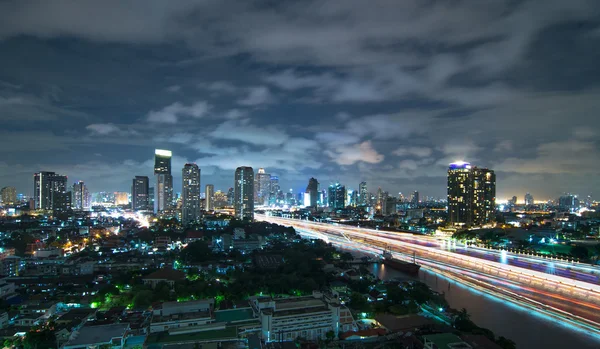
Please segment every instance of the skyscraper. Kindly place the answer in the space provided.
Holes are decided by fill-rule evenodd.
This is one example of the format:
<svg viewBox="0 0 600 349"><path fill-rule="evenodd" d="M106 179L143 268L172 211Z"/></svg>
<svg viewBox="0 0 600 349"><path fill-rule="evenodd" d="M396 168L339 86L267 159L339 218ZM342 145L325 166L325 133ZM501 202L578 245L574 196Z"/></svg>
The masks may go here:
<svg viewBox="0 0 600 349"><path fill-rule="evenodd" d="M369 195L367 189L367 183L364 181L359 184L358 195L358 204L362 206L367 206L369 203Z"/></svg>
<svg viewBox="0 0 600 349"><path fill-rule="evenodd" d="M227 203L229 206L233 206L234 204L234 188L230 187L228 190L226 195L227 199Z"/></svg>
<svg viewBox="0 0 600 349"><path fill-rule="evenodd" d="M183 183L182 188L182 222L184 225L197 220L200 218L200 170L197 164L188 163L183 167L182 174Z"/></svg>
<svg viewBox="0 0 600 349"><path fill-rule="evenodd" d="M154 172L156 180L154 207L155 213L163 212L172 208L173 200L173 182L171 172L171 162L172 152L168 150L155 149L155 161Z"/></svg>
<svg viewBox="0 0 600 349"><path fill-rule="evenodd" d="M328 200L328 206L332 208L345 208L346 204L345 199L346 201L346 187L338 183L336 183L329 186L327 198Z"/></svg>
<svg viewBox="0 0 600 349"><path fill-rule="evenodd" d="M280 193L279 179L278 176L270 176L270 181L269 186L270 192L268 201L269 205L276 205L279 197Z"/></svg>
<svg viewBox="0 0 600 349"><path fill-rule="evenodd" d="M207 184L205 188L205 209L206 211L210 211L214 210L214 199L215 201L214 194L214 185L210 184Z"/></svg>
<svg viewBox="0 0 600 349"><path fill-rule="evenodd" d="M317 205L319 197L319 182L313 177L311 177L306 188L305 193L308 197L307 203L310 204L307 206L313 207L317 207Z"/></svg>
<svg viewBox="0 0 600 349"><path fill-rule="evenodd" d="M266 205L269 203L269 199L271 190L270 187L270 183L271 175L265 172L265 168L259 168L258 173L257 171L256 186L257 191L256 196L258 201L256 202L260 205Z"/></svg>
<svg viewBox="0 0 600 349"><path fill-rule="evenodd" d="M67 176L64 176L51 172L42 171L34 174L34 190L35 208L43 210L65 211L70 209L71 194L66 190L67 186Z"/></svg>
<svg viewBox="0 0 600 349"><path fill-rule="evenodd" d="M239 219L253 219L254 207L254 173L252 167L238 167L235 172L234 195L233 203L235 211L235 216Z"/></svg>
<svg viewBox="0 0 600 349"><path fill-rule="evenodd" d="M72 206L74 210L89 210L91 205L91 198L89 193L87 187L83 181L78 181L73 184L72 194L73 192L72 201Z"/></svg>
<svg viewBox="0 0 600 349"><path fill-rule="evenodd" d="M460 162L450 164L448 172L448 210L449 222L453 225L463 225L467 226L482 225L490 222L494 219L495 209L495 175L493 171L488 169L473 167L468 163Z"/></svg>
<svg viewBox="0 0 600 349"><path fill-rule="evenodd" d="M9 187L3 187L0 191L0 195L2 199L2 201L1 201L4 205L8 205L15 204L17 201L16 189L17 188L8 186Z"/></svg>
<svg viewBox="0 0 600 349"><path fill-rule="evenodd" d="M142 211L150 209L150 197L149 178L146 176L137 176L133 179L131 196L132 198L132 209L135 211Z"/></svg>
<svg viewBox="0 0 600 349"><path fill-rule="evenodd" d="M524 201L526 206L534 205L534 198L530 193L526 193L524 197Z"/></svg>
<svg viewBox="0 0 600 349"><path fill-rule="evenodd" d="M419 192L415 190L412 194L411 197L411 204L414 208L418 207L420 200L420 196Z"/></svg>

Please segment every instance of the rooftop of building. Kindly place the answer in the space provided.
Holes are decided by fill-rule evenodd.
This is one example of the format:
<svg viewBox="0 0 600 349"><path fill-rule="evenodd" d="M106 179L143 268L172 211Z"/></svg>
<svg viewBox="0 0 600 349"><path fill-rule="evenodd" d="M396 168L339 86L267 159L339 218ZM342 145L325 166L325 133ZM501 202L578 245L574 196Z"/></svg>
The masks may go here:
<svg viewBox="0 0 600 349"><path fill-rule="evenodd" d="M70 310L59 318L58 321L65 321L80 320L85 318L91 315L96 312L96 309L82 308L75 308Z"/></svg>
<svg viewBox="0 0 600 349"><path fill-rule="evenodd" d="M251 308L241 308L237 309L233 309L216 311L214 314L216 322L223 322L227 323L248 320L252 319L254 316L253 312Z"/></svg>
<svg viewBox="0 0 600 349"><path fill-rule="evenodd" d="M174 321L178 321L194 319L210 319L211 315L209 311L197 311L193 312L178 313L169 315L154 315L152 318L152 323L156 323Z"/></svg>
<svg viewBox="0 0 600 349"><path fill-rule="evenodd" d="M401 317L389 314L380 314L375 316L375 320L378 322L390 332L407 331L412 331L417 328L435 323L434 321L425 317L418 315L403 316Z"/></svg>
<svg viewBox="0 0 600 349"><path fill-rule="evenodd" d="M104 343L110 343L114 337L115 338L123 337L129 328L129 324L107 324L109 325L87 326L82 328L76 332L66 345L67 346L83 346Z"/></svg>
<svg viewBox="0 0 600 349"><path fill-rule="evenodd" d="M185 278L185 273L181 271L172 269L161 269L159 270L154 272L144 277L143 278L143 279L150 280L164 280L177 281L184 280Z"/></svg>
<svg viewBox="0 0 600 349"><path fill-rule="evenodd" d="M423 339L434 343L438 348L443 349L468 349L473 348L466 343L459 337L453 334L449 333L440 333L436 334L427 335L423 336Z"/></svg>
<svg viewBox="0 0 600 349"><path fill-rule="evenodd" d="M177 343L179 344L189 342L197 342L213 340L218 340L237 339L237 328L232 326L233 327L227 327L223 329L212 330L176 335L171 335L167 332L154 333L149 335L146 341L147 348L161 348L160 344Z"/></svg>

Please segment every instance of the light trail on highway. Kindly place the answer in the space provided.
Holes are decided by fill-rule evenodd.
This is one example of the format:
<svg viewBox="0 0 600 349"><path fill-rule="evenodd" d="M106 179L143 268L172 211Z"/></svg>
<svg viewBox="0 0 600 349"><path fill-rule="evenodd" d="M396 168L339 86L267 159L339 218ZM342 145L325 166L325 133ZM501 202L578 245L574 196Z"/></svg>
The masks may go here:
<svg viewBox="0 0 600 349"><path fill-rule="evenodd" d="M510 303L528 309L534 310L552 320L577 330L582 331L600 338L600 286L577 279L572 279L558 275L544 273L519 266L505 264L501 262L458 253L454 251L440 248L440 241L431 237L418 237L407 235L397 238L398 234L373 230L304 221L257 215L256 219L274 223L293 226L301 235L321 239L341 247L380 256L383 248L391 248L395 258L410 261L413 257L413 253L418 257L418 262L423 268L438 273L477 290L492 295ZM527 258L529 264L549 262L543 259ZM500 253L502 258L514 257L505 252L493 251L492 254ZM423 241L437 242L438 247L423 245ZM581 271L586 266L576 265ZM484 253L490 251L481 249Z"/></svg>

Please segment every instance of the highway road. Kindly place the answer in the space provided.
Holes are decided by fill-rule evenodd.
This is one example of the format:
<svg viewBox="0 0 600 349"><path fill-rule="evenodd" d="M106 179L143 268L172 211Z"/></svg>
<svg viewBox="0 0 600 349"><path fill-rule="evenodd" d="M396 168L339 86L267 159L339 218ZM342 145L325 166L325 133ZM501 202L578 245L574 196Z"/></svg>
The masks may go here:
<svg viewBox="0 0 600 349"><path fill-rule="evenodd" d="M338 246L379 256L384 248L389 248L397 259L412 260L415 255L418 263L425 268L453 279L478 290L495 296L509 302L538 312L550 318L578 329L600 336L600 283L598 279L600 269L590 265L546 259L541 257L517 255L504 251L491 250L475 247L469 247L434 237L399 233L305 221L261 215L255 215L256 219L293 227L302 235L313 238L319 238Z"/></svg>

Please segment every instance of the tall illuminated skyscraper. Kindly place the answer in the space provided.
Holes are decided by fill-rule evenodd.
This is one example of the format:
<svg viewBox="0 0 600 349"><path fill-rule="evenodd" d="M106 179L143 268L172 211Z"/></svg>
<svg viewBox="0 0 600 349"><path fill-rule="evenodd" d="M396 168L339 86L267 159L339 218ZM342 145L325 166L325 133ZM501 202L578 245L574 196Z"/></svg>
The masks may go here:
<svg viewBox="0 0 600 349"><path fill-rule="evenodd" d="M200 218L200 170L197 164L192 163L188 163L183 167L182 174L183 183L182 188L182 222L184 225L197 220Z"/></svg>
<svg viewBox="0 0 600 349"><path fill-rule="evenodd" d="M214 194L215 196L214 189L214 185L210 184L207 184L205 188L205 209L206 211L210 211L214 210L214 199L215 201Z"/></svg>
<svg viewBox="0 0 600 349"><path fill-rule="evenodd" d="M487 224L495 219L495 196L496 192L495 175L494 171L488 169L475 167L465 162L451 163L448 172L448 212L449 222L453 225L474 226Z"/></svg>
<svg viewBox="0 0 600 349"><path fill-rule="evenodd" d="M534 198L530 193L526 193L524 197L524 201L525 205L530 206L530 205L534 205Z"/></svg>
<svg viewBox="0 0 600 349"><path fill-rule="evenodd" d="M67 176L60 175L53 172L40 172L34 174L34 190L35 208L43 210L65 211L71 208L71 193L66 190L67 186Z"/></svg>
<svg viewBox="0 0 600 349"><path fill-rule="evenodd" d="M256 193L257 205L265 205L269 204L269 200L271 189L270 183L271 175L267 173L264 168L259 168L256 177L256 185L255 187L257 191Z"/></svg>
<svg viewBox="0 0 600 349"><path fill-rule="evenodd" d="M156 179L154 207L155 213L160 213L172 208L173 202L173 180L171 172L171 162L172 152L168 150L155 149L155 161L154 172Z"/></svg>
<svg viewBox="0 0 600 349"><path fill-rule="evenodd" d="M235 172L234 193L234 198L233 202L236 218L241 219L253 219L254 209L254 173L252 167L238 167Z"/></svg>
<svg viewBox="0 0 600 349"><path fill-rule="evenodd" d="M327 198L328 202L328 206L332 208L346 208L346 187L338 183L337 183L329 186Z"/></svg>
<svg viewBox="0 0 600 349"><path fill-rule="evenodd" d="M91 197L88 191L87 187L83 181L78 181L73 184L72 194L73 192L72 201L72 206L74 210L89 210L91 206Z"/></svg>
<svg viewBox="0 0 600 349"><path fill-rule="evenodd" d="M309 199L305 200L305 205L308 206L313 207L317 207L319 196L319 182L313 177L312 176L309 180L305 193L308 197L308 198Z"/></svg>
<svg viewBox="0 0 600 349"><path fill-rule="evenodd" d="M369 205L369 195L367 189L367 183L364 181L359 184L358 195L358 205L365 206Z"/></svg>
<svg viewBox="0 0 600 349"><path fill-rule="evenodd" d="M150 201L149 178L146 176L136 176L133 180L131 198L132 196L132 209L135 211L142 211L149 210L151 206Z"/></svg>

